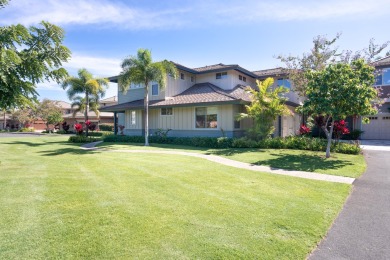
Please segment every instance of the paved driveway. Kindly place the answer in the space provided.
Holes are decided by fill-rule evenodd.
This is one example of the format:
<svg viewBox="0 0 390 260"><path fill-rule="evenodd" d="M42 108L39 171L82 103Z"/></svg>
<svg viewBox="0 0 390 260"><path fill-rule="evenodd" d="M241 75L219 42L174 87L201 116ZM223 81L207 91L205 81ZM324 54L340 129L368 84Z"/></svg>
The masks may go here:
<svg viewBox="0 0 390 260"><path fill-rule="evenodd" d="M44 134L36 133L0 133L0 138L3 137L19 137L17 138L22 137L20 138L25 137L38 137Z"/></svg>
<svg viewBox="0 0 390 260"><path fill-rule="evenodd" d="M354 182L354 189L343 209L328 233L327 236L309 258L313 260L318 259L390 259L390 150L386 150L389 146L377 145L377 149L384 149L378 150L365 149L364 153L368 166L366 173ZM369 147L375 148L373 141Z"/></svg>
<svg viewBox="0 0 390 260"><path fill-rule="evenodd" d="M390 141L388 140L362 140L361 143L361 147L365 150L369 150L386 151L390 151Z"/></svg>

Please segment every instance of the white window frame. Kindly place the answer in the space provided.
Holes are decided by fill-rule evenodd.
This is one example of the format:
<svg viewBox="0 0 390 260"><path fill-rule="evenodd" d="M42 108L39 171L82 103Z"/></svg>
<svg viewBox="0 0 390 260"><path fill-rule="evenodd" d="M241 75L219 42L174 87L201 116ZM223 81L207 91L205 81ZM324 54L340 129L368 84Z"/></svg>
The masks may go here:
<svg viewBox="0 0 390 260"><path fill-rule="evenodd" d="M174 115L174 111L173 107L164 107L166 108L161 108L160 111L160 115L165 117L168 116L173 116ZM172 113L170 114L164 114L162 113L163 109L171 109Z"/></svg>
<svg viewBox="0 0 390 260"><path fill-rule="evenodd" d="M136 125L136 112L137 111L133 110L131 111L130 112L130 117L131 121L130 124L132 125Z"/></svg>

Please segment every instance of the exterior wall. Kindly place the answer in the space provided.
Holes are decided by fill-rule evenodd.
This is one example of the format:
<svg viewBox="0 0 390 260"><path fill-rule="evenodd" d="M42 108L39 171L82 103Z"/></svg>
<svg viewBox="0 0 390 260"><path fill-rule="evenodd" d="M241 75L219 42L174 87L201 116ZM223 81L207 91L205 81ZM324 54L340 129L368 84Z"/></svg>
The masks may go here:
<svg viewBox="0 0 390 260"><path fill-rule="evenodd" d="M186 131L191 134L193 131L198 132L200 136L210 136L210 133L215 133L214 136L222 136L222 130L225 132L232 132L239 129L234 129L233 105L222 105L218 106L218 127L214 129L207 128L203 129L195 128L195 107L173 107L173 115L169 116L161 116L161 109L149 109L149 129L173 129L176 131ZM139 130L143 129L142 118L142 110L136 110L136 125L131 125L131 111L127 110L125 113L125 130Z"/></svg>
<svg viewBox="0 0 390 260"><path fill-rule="evenodd" d="M198 77L193 74L183 71L179 70L179 76L176 80L172 77L168 76L167 81L167 86L165 90L165 97L172 97L181 93L197 83L197 78ZM184 81L180 79L180 73L184 73L185 77ZM191 82L191 76L195 77L194 78L194 82Z"/></svg>
<svg viewBox="0 0 390 260"><path fill-rule="evenodd" d="M301 122L301 116L297 113L295 113L295 108L288 106L288 107L293 113L293 115L282 116L282 129L281 136L284 137L295 135L298 133Z"/></svg>
<svg viewBox="0 0 390 260"><path fill-rule="evenodd" d="M221 79L216 79L216 72L198 75L197 76L197 83L206 83L208 82L217 86L223 89L229 90L232 89L238 85L242 85L246 86L248 85L253 87L256 86L256 80L253 78L237 71L233 70L228 70L227 73L227 78ZM239 75L246 77L247 81L245 82L241 80L239 80Z"/></svg>
<svg viewBox="0 0 390 260"><path fill-rule="evenodd" d="M118 104L130 102L135 100L139 100L144 98L144 88L139 88L135 89L129 89L126 94L122 94L124 93L118 90Z"/></svg>

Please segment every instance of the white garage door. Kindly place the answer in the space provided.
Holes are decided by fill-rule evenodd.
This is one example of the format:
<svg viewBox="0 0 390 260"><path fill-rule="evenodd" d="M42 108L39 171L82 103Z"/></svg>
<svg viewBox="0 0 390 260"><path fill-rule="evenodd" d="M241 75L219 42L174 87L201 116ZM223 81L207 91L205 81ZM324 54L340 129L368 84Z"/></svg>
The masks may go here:
<svg viewBox="0 0 390 260"><path fill-rule="evenodd" d="M370 123L368 124L362 124L362 129L364 132L363 136L362 134L362 139L369 139L386 140L390 140L390 114L385 114L387 115L377 115L369 117L370 119Z"/></svg>

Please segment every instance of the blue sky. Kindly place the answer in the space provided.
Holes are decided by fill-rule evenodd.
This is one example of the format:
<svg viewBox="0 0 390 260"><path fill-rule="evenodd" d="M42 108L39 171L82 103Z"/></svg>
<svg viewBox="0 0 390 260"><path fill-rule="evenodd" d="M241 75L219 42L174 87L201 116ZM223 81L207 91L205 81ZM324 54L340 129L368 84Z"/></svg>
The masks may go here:
<svg viewBox="0 0 390 260"><path fill-rule="evenodd" d="M154 60L168 59L190 67L197 67L219 63L236 64L250 70L266 69L281 66L275 56L279 54L287 54L299 55L309 50L312 46L312 39L318 35L326 35L331 38L341 31L342 35L337 45L341 49L359 50L367 47L370 38L374 38L378 44L390 40L390 36L388 32L390 0L324 0L310 1L250 0L201 0L197 1L175 0L156 1L148 0L138 1L110 0L11 0L9 5L0 11L0 25L20 23L27 25L35 25L44 19L65 28L66 34L65 44L72 52L72 59L64 67L74 76L78 69L85 67L95 75L104 77L119 74L121 60L129 55L134 55L139 48L151 49ZM68 101L64 90L54 83L50 82L37 85L41 98L47 98ZM116 86L112 85L107 91L106 98L117 94Z"/></svg>

